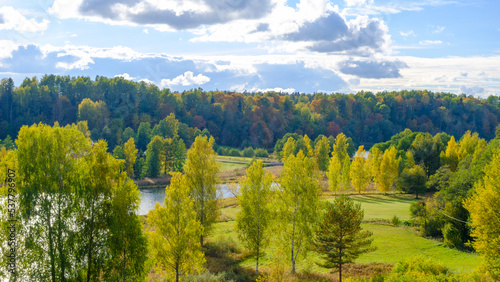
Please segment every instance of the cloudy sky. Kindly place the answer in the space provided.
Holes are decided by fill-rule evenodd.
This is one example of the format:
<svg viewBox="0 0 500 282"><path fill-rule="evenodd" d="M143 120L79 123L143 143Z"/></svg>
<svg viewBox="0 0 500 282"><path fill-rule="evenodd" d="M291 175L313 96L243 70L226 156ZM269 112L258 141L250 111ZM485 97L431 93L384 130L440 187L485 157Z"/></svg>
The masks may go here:
<svg viewBox="0 0 500 282"><path fill-rule="evenodd" d="M208 90L314 92L339 92L348 93L364 90L376 91L410 89L423 89L470 94L483 97L500 93L500 2L496 0L290 0L41 0L29 1L0 0L0 78L12 77L18 86L25 77L52 74L78 76L121 76L127 79L154 83L160 87L179 91L199 87Z"/></svg>

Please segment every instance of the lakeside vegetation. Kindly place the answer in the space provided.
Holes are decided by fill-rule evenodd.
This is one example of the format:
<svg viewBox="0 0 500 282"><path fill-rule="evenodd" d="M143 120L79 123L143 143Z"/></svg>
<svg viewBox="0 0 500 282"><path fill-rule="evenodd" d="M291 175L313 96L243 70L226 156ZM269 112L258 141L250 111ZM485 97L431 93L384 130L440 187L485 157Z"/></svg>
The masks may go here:
<svg viewBox="0 0 500 282"><path fill-rule="evenodd" d="M137 123L138 129L113 130L111 135L95 135L109 123L119 124L120 117L90 120L95 113L111 114L105 103L83 98L80 110L86 108L93 114L67 125L56 122L51 126L42 123L22 127L14 140L6 135L0 143L1 247L0 276L15 279L90 281L130 280L143 281L185 280L190 281L269 281L359 279L378 281L411 281L420 280L461 281L498 279L498 226L486 220L500 216L500 154L500 130L491 111L467 124L475 128L482 122L482 133L466 131L460 136L444 132L430 126L430 132L415 132L407 128L364 149L370 142L351 132L350 125L323 135L312 129L310 121L321 120L322 114L309 113L309 123L295 123L296 129L261 143L262 136L247 136L249 142L232 148L205 125L189 126L181 120L197 111L177 115L171 111L153 127L142 121ZM403 92L338 96L292 95L283 100L293 99L289 111L291 120L330 99L335 103L350 98L368 103L372 98L382 103L391 95L411 93L409 103L437 103L442 95L425 92ZM234 112L260 118L265 114L263 101L281 101L281 93L245 94L206 92L194 90L192 94L164 92L162 97L196 97L194 107L206 100L208 104L231 97L245 97ZM146 217L137 216L139 196L136 183L150 182L150 178L167 182L165 205L157 205ZM232 199L217 200L217 184L221 182L238 182L240 188ZM451 95L449 101L495 110L497 100L467 100ZM30 252L30 256L17 256L17 272L9 273L9 243L14 240L17 254ZM19 95L28 84L10 90L4 79L2 97ZM12 209L5 203L10 194L16 194L16 208ZM344 230L350 234L349 249L342 247ZM17 218L15 232L9 231L9 218ZM10 116L15 103L9 109L2 108L2 117ZM268 110L283 111L271 103ZM31 80L31 90L41 86ZM314 135L303 134L310 129Z"/></svg>

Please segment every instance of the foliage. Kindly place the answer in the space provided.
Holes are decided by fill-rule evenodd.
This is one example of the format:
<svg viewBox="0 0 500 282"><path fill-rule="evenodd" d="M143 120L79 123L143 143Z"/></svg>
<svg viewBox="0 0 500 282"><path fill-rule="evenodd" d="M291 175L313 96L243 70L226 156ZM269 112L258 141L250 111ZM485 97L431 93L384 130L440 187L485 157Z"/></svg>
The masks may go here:
<svg viewBox="0 0 500 282"><path fill-rule="evenodd" d="M212 138L209 139L205 136L199 135L187 153L187 161L185 167L185 172L187 184L189 188L189 194L192 198L194 202L193 206L196 212L196 219L200 222L203 227L203 232L200 236L200 245L203 246L203 236L210 232L212 224L216 221L220 212L217 202L217 176L220 169L219 165L216 161L216 155L213 149L214 139Z"/></svg>
<svg viewBox="0 0 500 282"><path fill-rule="evenodd" d="M430 258L427 258L423 256L417 256L400 262L395 265L391 273L384 281L447 281L448 274L450 273L448 269L441 263ZM450 281L455 281L454 279L450 279Z"/></svg>
<svg viewBox="0 0 500 282"><path fill-rule="evenodd" d="M252 147L246 147L242 152L242 156L245 157L251 158L255 156L255 153Z"/></svg>
<svg viewBox="0 0 500 282"><path fill-rule="evenodd" d="M269 154L267 150L261 148L257 148L255 151L255 157L264 158L268 158L269 156Z"/></svg>
<svg viewBox="0 0 500 282"><path fill-rule="evenodd" d="M426 190L426 183L427 179L426 174L423 168L418 165L416 165L411 168L404 170L400 177L400 182L403 188L409 193L415 193L417 199L418 199L418 195L424 193Z"/></svg>
<svg viewBox="0 0 500 282"><path fill-rule="evenodd" d="M320 222L314 238L314 245L317 251L324 256L321 258L325 261L317 264L326 268L333 268L339 272L339 280L342 281L342 265L353 262L362 254L376 249L371 247L373 239L369 237L373 234L369 231L362 231L361 224L364 214L360 204L356 204L344 194L335 198L334 203L328 203L326 212Z"/></svg>
<svg viewBox="0 0 500 282"><path fill-rule="evenodd" d="M399 226L401 224L401 220L395 215L394 215L390 222L391 222L391 224L395 226Z"/></svg>
<svg viewBox="0 0 500 282"><path fill-rule="evenodd" d="M287 243L290 249L292 268L292 272L295 273L296 267L296 263L299 253L304 252L307 248L308 243L312 236L314 227L317 220L319 205L319 185L315 176L314 169L314 163L312 159L305 156L302 150L295 156L291 154L286 159L280 179L281 191L278 202L281 222L280 232L284 237L282 242Z"/></svg>
<svg viewBox="0 0 500 282"><path fill-rule="evenodd" d="M329 165L327 176L329 181L329 185L328 186L329 190L336 193L336 192L340 191L341 175L341 163L339 159L338 158L337 154L332 154Z"/></svg>
<svg viewBox="0 0 500 282"><path fill-rule="evenodd" d="M490 164L484 168L485 175L482 181L478 181L474 187L473 193L464 203L466 209L470 212L470 216L472 223L472 237L475 238L473 244L474 248L484 257L487 268L493 278L498 280L500 277L500 187L500 154L495 154Z"/></svg>
<svg viewBox="0 0 500 282"><path fill-rule="evenodd" d="M368 185L370 179L370 175L369 168L367 161L363 156L364 152L364 146L360 146L357 152L351 165L350 173L350 177L352 180L352 184L356 191L360 192L365 190Z"/></svg>
<svg viewBox="0 0 500 282"><path fill-rule="evenodd" d="M148 218L148 222L154 229L150 232L151 248L157 267L160 271L164 267L168 279L178 281L181 277L193 272L200 272L203 266L205 259L201 247L196 241L201 236L203 228L199 221L196 218L196 212L193 208L193 200L189 194L189 188L187 185L186 176L177 172L172 174L171 184L166 189L166 195L163 207L157 202L154 210L150 211Z"/></svg>
<svg viewBox="0 0 500 282"><path fill-rule="evenodd" d="M460 232L453 224L448 222L444 226L442 230L444 240L443 242L445 246L450 247L460 247L462 244L462 238L461 240Z"/></svg>
<svg viewBox="0 0 500 282"><path fill-rule="evenodd" d="M375 177L378 188L381 192L387 193L394 184L398 176L399 172L399 166L398 161L396 158L397 151L396 151L395 147L391 147L384 152L381 158L379 171L376 177Z"/></svg>
<svg viewBox="0 0 500 282"><path fill-rule="evenodd" d="M161 163L163 158L162 154L164 143L162 138L158 136L154 136L150 143L148 144L146 152L146 162L147 176L152 178L159 177L161 170Z"/></svg>
<svg viewBox="0 0 500 282"><path fill-rule="evenodd" d="M330 145L328 140L325 136L321 136L323 137L317 142L316 142L314 150L314 154L318 169L321 171L327 171L329 164L330 156L329 158L330 152Z"/></svg>
<svg viewBox="0 0 500 282"><path fill-rule="evenodd" d="M271 220L272 209L270 205L271 193L272 175L263 169L263 164L261 160L257 160L246 170L247 174L245 179L241 183L240 190L240 194L238 198L238 203L241 209L236 218L239 238L256 258L256 274L258 274L259 258L264 255L264 250L269 238L269 224Z"/></svg>
<svg viewBox="0 0 500 282"><path fill-rule="evenodd" d="M130 178L134 178L134 167L137 157L137 155L138 151L135 146L134 140L135 139L131 138L124 144L124 152L125 166L125 170L127 174Z"/></svg>

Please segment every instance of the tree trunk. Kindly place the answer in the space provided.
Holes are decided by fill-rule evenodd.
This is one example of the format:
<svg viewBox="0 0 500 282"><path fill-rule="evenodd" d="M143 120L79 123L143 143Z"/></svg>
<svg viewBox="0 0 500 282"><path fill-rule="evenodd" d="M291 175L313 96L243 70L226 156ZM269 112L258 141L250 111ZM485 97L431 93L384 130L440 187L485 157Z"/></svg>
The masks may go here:
<svg viewBox="0 0 500 282"><path fill-rule="evenodd" d="M342 265L340 265L339 270L339 281L342 282Z"/></svg>
<svg viewBox="0 0 500 282"><path fill-rule="evenodd" d="M91 281L91 277L92 253L93 236L93 232L94 212L94 201L92 204L91 214L90 231L90 237L88 251L88 263L87 278L87 282L89 282Z"/></svg>
<svg viewBox="0 0 500 282"><path fill-rule="evenodd" d="M51 267L51 271L52 281L54 282L56 281L55 266L55 257L53 243L52 232L52 228L50 220L50 212L49 210L48 223L48 229L49 249L49 254Z"/></svg>

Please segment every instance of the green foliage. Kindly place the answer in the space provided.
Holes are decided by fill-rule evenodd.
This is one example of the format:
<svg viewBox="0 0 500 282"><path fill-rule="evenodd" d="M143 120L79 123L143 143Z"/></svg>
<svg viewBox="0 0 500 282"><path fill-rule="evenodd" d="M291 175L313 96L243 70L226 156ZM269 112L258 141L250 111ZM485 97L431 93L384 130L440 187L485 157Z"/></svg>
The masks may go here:
<svg viewBox="0 0 500 282"><path fill-rule="evenodd" d="M323 255L323 262L317 264L323 267L338 270L340 282L342 280L342 265L353 262L362 254L376 250L371 247L373 240L371 231L362 231L361 223L364 217L364 213L359 204L355 204L349 197L342 195L335 198L334 203L328 203L326 212L323 216L320 222L314 238L314 244L316 251Z"/></svg>
<svg viewBox="0 0 500 282"><path fill-rule="evenodd" d="M330 157L329 158L330 152L330 145L328 140L325 136L321 136L323 137L317 142L316 141L314 152L316 162L319 170L322 171L327 171L329 165Z"/></svg>
<svg viewBox="0 0 500 282"><path fill-rule="evenodd" d="M201 236L203 228L199 221L196 218L196 212L193 208L194 204L193 198L189 194L186 176L179 173L173 173L171 183L166 189L166 195L163 207L157 202L154 210L150 211L148 218L148 222L154 228L150 235L152 254L155 260L157 269L161 272L165 268L167 279L178 281L181 277L191 273L201 271L205 260L201 247L196 241Z"/></svg>
<svg viewBox="0 0 500 282"><path fill-rule="evenodd" d="M219 164L216 161L216 155L213 149L214 141L213 137L209 139L205 136L197 136L195 141L187 152L187 161L184 169L186 177L186 181L189 188L189 195L193 198L194 204L194 209L196 213L196 219L200 222L203 227L203 232L200 236L200 245L203 246L203 236L210 232L212 226L218 217L220 212L217 202L217 177L220 170Z"/></svg>
<svg viewBox="0 0 500 282"><path fill-rule="evenodd" d="M485 176L482 181L478 181L475 186L472 194L464 203L465 208L470 212L470 216L472 223L472 237L475 238L473 245L476 250L484 257L487 270L494 279L500 279L500 221L498 220L500 213L500 154L495 154L491 162L484 169Z"/></svg>
<svg viewBox="0 0 500 282"><path fill-rule="evenodd" d="M370 175L369 166L366 159L363 157L364 151L364 146L360 146L355 156L351 166L350 173L350 178L352 179L352 183L356 191L360 193L365 190L368 185L370 179Z"/></svg>
<svg viewBox="0 0 500 282"><path fill-rule="evenodd" d="M267 150L261 148L257 148L255 151L255 157L264 158L268 158L269 156L269 154Z"/></svg>
<svg viewBox="0 0 500 282"><path fill-rule="evenodd" d="M237 149L233 148L229 150L228 153L229 156L241 157L240 151Z"/></svg>
<svg viewBox="0 0 500 282"><path fill-rule="evenodd" d="M316 224L319 206L319 186L314 171L314 163L312 159L305 156L301 150L295 157L292 153L286 159L280 179L282 192L279 198L278 207L280 214L280 232L283 237L282 242L288 245L291 254L292 270L295 274L296 261L299 254L307 250L308 244L312 237L315 224Z"/></svg>
<svg viewBox="0 0 500 282"><path fill-rule="evenodd" d="M123 150L122 146L116 146L113 150L113 155L116 159L120 159L124 160L125 158L124 150Z"/></svg>
<svg viewBox="0 0 500 282"><path fill-rule="evenodd" d="M133 178L135 174L134 171L134 167L137 157L137 153L138 151L135 146L133 137L132 139L131 137L124 145L124 152L125 166L125 170L127 174L130 178Z"/></svg>
<svg viewBox="0 0 500 282"><path fill-rule="evenodd" d="M426 190L426 183L427 179L426 174L423 168L419 165L415 165L415 166L409 169L404 170L400 177L400 182L403 188L409 193L415 193L417 200L419 194L423 194Z"/></svg>
<svg viewBox="0 0 500 282"><path fill-rule="evenodd" d="M137 188L124 172L122 174L123 161L116 159L107 152L107 143L102 140L94 144L72 125L65 128L40 124L21 128L17 144L16 157L19 161L17 176L19 196L20 223L24 228L22 240L30 254L20 258L19 265L23 265L24 277L30 280L85 280L89 281L107 277L113 280L117 277L144 277L145 243L141 224L136 214L139 198Z"/></svg>
<svg viewBox="0 0 500 282"><path fill-rule="evenodd" d="M460 247L462 244L462 240L460 235L460 231L452 224L450 223L446 223L443 228L442 231L444 239L444 241L443 242L445 246L450 247Z"/></svg>
<svg viewBox="0 0 500 282"><path fill-rule="evenodd" d="M150 143L148 144L146 154L146 163L145 163L147 171L147 176L154 178L159 176L161 171L162 153L164 142L162 138L158 136L154 136Z"/></svg>
<svg viewBox="0 0 500 282"><path fill-rule="evenodd" d="M242 156L244 157L251 158L255 156L255 153L252 147L246 147L242 152Z"/></svg>
<svg viewBox="0 0 500 282"><path fill-rule="evenodd" d="M239 238L256 258L256 274L258 274L259 258L264 255L264 248L266 247L269 237L269 224L271 220L271 215L272 209L270 204L271 200L271 193L272 175L263 169L263 164L261 160L257 160L246 170L247 174L245 179L241 183L240 190L240 194L238 198L238 203L241 209L236 218Z"/></svg>
<svg viewBox="0 0 500 282"><path fill-rule="evenodd" d="M395 215L394 215L390 222L391 222L391 224L395 226L399 226L401 224L401 220Z"/></svg>
<svg viewBox="0 0 500 282"><path fill-rule="evenodd" d="M420 282L429 281L448 281L447 277L450 273L448 269L441 263L430 258L427 258L423 256L417 256L398 263L393 267L391 274L383 281L422 281ZM453 279L449 279L449 281L456 281Z"/></svg>

